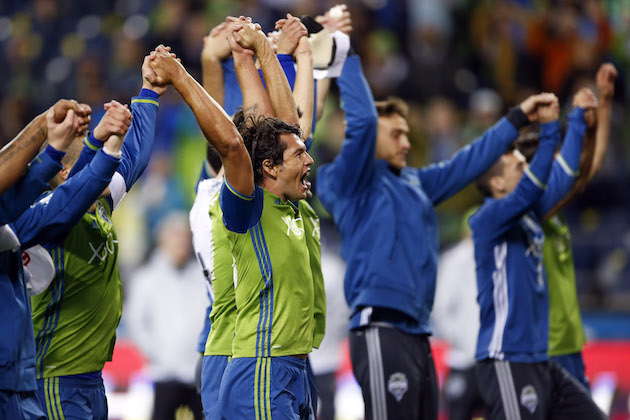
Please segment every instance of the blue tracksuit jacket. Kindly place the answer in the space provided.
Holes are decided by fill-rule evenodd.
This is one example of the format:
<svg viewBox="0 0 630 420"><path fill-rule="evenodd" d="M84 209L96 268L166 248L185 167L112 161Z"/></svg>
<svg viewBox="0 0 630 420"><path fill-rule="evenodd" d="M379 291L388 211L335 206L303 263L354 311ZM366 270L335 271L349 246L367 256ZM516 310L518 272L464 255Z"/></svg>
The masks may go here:
<svg viewBox="0 0 630 420"><path fill-rule="evenodd" d="M20 249L0 252L0 391L23 392L37 390L35 370L35 349L30 304L24 281ZM52 153L48 150L41 153L30 163L28 173L0 197L0 224L5 224L14 220L48 187L48 182L63 166L58 162L63 154Z"/></svg>
<svg viewBox="0 0 630 420"><path fill-rule="evenodd" d="M558 122L543 124L540 136L540 146L532 162L514 191L501 199L488 198L483 205L470 219L475 251L476 269L481 321L476 353L477 361L489 358L524 363L536 363L547 359L549 315L547 285L542 254L544 235L540 222L546 213L567 194L573 184L579 163L585 126L581 109L577 108L570 114L570 123L562 149L552 166L553 156L560 138Z"/></svg>
<svg viewBox="0 0 630 420"><path fill-rule="evenodd" d="M346 299L352 310L351 329L370 322L369 312L373 307L393 310L402 317L393 316L385 320L404 331L414 334L429 334L430 330L428 321L434 298L438 249L437 221L434 206L450 197L486 171L501 155L518 135L517 129L526 119L520 110L514 111L485 132L482 137L459 151L449 160L421 168L406 167L398 174L389 169L386 161L374 159L378 118L371 92L363 75L358 56L350 56L346 60L341 76L337 81L346 117L346 135L341 152L331 164L322 166L317 173L317 192L322 203L332 215L342 236L342 257L348 262L344 287Z"/></svg>

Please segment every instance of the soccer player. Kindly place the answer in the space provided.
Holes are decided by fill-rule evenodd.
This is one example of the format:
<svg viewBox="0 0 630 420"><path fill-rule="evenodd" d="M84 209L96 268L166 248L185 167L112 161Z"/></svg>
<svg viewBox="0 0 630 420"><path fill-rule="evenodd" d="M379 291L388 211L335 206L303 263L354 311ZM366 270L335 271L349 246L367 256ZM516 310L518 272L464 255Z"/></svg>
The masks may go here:
<svg viewBox="0 0 630 420"><path fill-rule="evenodd" d="M487 197L483 205L469 220L474 242L480 316L480 326L476 354L476 375L490 419L605 418L584 388L555 363L548 360L548 298L542 251L544 238L540 220L570 189L578 167L585 128L583 114L585 109L596 105L596 97L587 91L581 91L574 98L574 109L569 117L569 128L561 151L552 170L553 157L560 139L557 101L538 106L536 112L537 120L541 123L540 144L531 165L527 165L523 156L517 153L505 153L478 181L478 187Z"/></svg>
<svg viewBox="0 0 630 420"><path fill-rule="evenodd" d="M0 165L4 177L9 179L3 181L3 192L0 196L0 278L0 332L2 339L0 350L0 411L4 418L27 419L45 419L36 394L37 387L35 371L35 348L30 306L22 264L20 243L13 229L7 224L15 221L20 215L45 189L49 180L61 169L60 161L78 132L85 130L91 112L88 107L79 107L75 101L59 101L56 105L30 123L0 155ZM48 146L26 167L35 145L37 149L47 137ZM62 121L56 123L55 116Z"/></svg>
<svg viewBox="0 0 630 420"><path fill-rule="evenodd" d="M244 73L251 72L254 51L260 61L269 97L272 103L282 98L291 113L273 118L262 116L249 118L241 135L225 113L181 65L166 55L161 53L153 63L158 82L171 82L192 109L207 139L215 146L221 157L225 172L225 180L218 198L234 259L235 297L238 310L232 347L232 358L224 374L221 390L221 416L228 419L253 418L272 415L292 417L309 415L308 386L305 369L305 356L323 336L323 311L317 319L312 261L306 237L309 232L304 220L311 220L292 203L306 197L309 186L306 180L312 160L306 152L297 123L298 117L287 81L265 36L249 26L235 26L231 40L232 50L250 56ZM248 82L259 82L259 77L247 77ZM244 95L251 93L245 86L241 86Z"/></svg>
<svg viewBox="0 0 630 420"><path fill-rule="evenodd" d="M528 121L522 112L529 113L548 98L539 95L531 97L485 132L483 136L454 155L451 160L421 168L407 168L406 157L409 147L406 105L397 99L375 104L362 72L358 55L347 57L343 71L337 82L346 115L346 135L341 152L332 164L322 166L317 173L317 191L322 204L331 212L342 238L342 255L348 264L345 281L345 295L352 312L350 323L350 347L354 373L362 389L367 419L394 418L398 419L437 418L437 384L428 336L431 332L428 323L435 288L438 247L437 224L434 206L453 195L488 169L510 145L517 136L517 130Z"/></svg>
<svg viewBox="0 0 630 420"><path fill-rule="evenodd" d="M617 71L611 63L604 63L598 71L596 77L599 99L595 116L589 128L592 137L583 150L579 173L572 191L546 215L542 224L546 239L543 252L549 287L549 354L553 360L559 364L585 386L589 387L585 372L582 349L586 340L583 329L577 297L570 231L566 220L560 211L570 200L583 191L586 185L601 168L609 137L612 102Z"/></svg>
<svg viewBox="0 0 630 420"><path fill-rule="evenodd" d="M86 140L80 155L69 156L53 185L53 192L42 198L18 220L16 227L26 243L42 243L48 250L55 264L54 279L46 291L32 299L37 354L38 397L51 418L61 417L107 419L107 404L101 374L105 362L111 360L115 339L115 331L120 319L122 308L122 285L117 265L118 244L111 220L112 212L142 173L148 162L154 139L159 95L165 91L165 87L154 86L145 79L139 96L132 98L131 111L114 102L107 104L105 116ZM143 74L151 73L150 63L156 52L144 59ZM94 173L90 182L80 183L89 170ZM121 150L121 130L126 131L126 126L130 127ZM69 194L74 196L68 205L60 205ZM100 168L110 169L117 167L108 176ZM167 54L163 47L157 48Z"/></svg>

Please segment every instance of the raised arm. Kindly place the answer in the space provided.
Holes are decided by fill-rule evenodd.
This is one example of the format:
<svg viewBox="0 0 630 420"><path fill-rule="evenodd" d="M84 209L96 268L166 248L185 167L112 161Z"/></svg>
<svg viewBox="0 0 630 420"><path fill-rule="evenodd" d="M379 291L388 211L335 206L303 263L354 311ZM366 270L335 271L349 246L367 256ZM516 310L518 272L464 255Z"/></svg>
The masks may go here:
<svg viewBox="0 0 630 420"><path fill-rule="evenodd" d="M204 47L201 54L202 76L202 82L203 86L210 95L222 107L225 99L224 76L222 62L231 56L231 50L228 42L226 38L228 26L228 22L224 21L213 28L208 36L204 37Z"/></svg>
<svg viewBox="0 0 630 420"><path fill-rule="evenodd" d="M297 64L296 78L294 92L294 98L299 110L302 112L299 118L304 140L307 140L313 130L313 117L315 102L315 87L313 75L313 64L311 48L307 36L302 36L294 53Z"/></svg>
<svg viewBox="0 0 630 420"><path fill-rule="evenodd" d="M492 232L495 237L499 236L506 232L518 218L531 209L534 204L543 194L551 169L554 154L560 139L557 104L542 106L539 113L541 123L540 144L532 162L526 169L515 189L503 197L499 197L483 205L480 210L471 217L470 224L473 229L473 235L478 231L477 227Z"/></svg>
<svg viewBox="0 0 630 420"><path fill-rule="evenodd" d="M107 186L120 162L120 149L122 145L122 136L111 136L106 142L104 147L86 167L72 178L67 180L55 189L52 194L42 199L25 211L15 223L15 231L23 247L27 248L40 243L60 243L99 197ZM49 125L49 131L56 131ZM70 135L74 138L75 133Z"/></svg>
<svg viewBox="0 0 630 420"><path fill-rule="evenodd" d="M314 86L312 53L308 39L308 33L306 28L297 17L287 14L287 18L278 20L275 27L281 31L278 41L278 54L285 54L294 56L297 64L297 69L293 94L294 100L301 114L299 118L299 123L303 133L303 139L307 139L310 135L313 121L314 99ZM291 104L280 104L274 104L274 109Z"/></svg>
<svg viewBox="0 0 630 420"><path fill-rule="evenodd" d="M618 73L611 63L606 63L601 65L596 76L596 82L599 94L599 99L596 111L590 109L586 111L585 116L588 129L585 136L582 154L581 153L579 175L569 193L550 210L545 214L545 219L550 218L564 207L578 194L583 192L588 183L599 170L603 162L609 139L612 102L614 94L614 84Z"/></svg>
<svg viewBox="0 0 630 420"><path fill-rule="evenodd" d="M232 188L246 196L252 196L254 191L253 170L249 154L239 133L229 117L221 107L185 69L176 59L169 54L161 52L155 54L155 59L151 62L151 66L155 73L155 77L152 81L161 86L172 84L192 110L205 137L219 152L225 171L225 176Z"/></svg>
<svg viewBox="0 0 630 420"><path fill-rule="evenodd" d="M341 151L332 164L323 166L317 171L318 195L326 207L330 209L335 196L339 194L346 196L362 192L371 182L375 169L375 149L376 145L378 117L372 93L363 74L359 56L353 55L346 59L341 76L337 80L345 116L346 125L345 136Z"/></svg>
<svg viewBox="0 0 630 420"><path fill-rule="evenodd" d="M10 142L0 151L0 171L3 175L0 179L0 195L2 194L18 180L24 173L28 165L38 153L41 146L48 136L46 115L49 111L53 112L54 119L57 123L61 123L66 118L68 110L72 110L78 118L79 132L85 132L91 116L91 110L89 106L75 101L62 99L46 111L36 117Z"/></svg>
<svg viewBox="0 0 630 420"><path fill-rule="evenodd" d="M234 33L234 40L242 47L254 51L259 59L267 89L267 92L277 118L289 124L299 124L297 110L291 89L286 76L271 46L266 37L261 31L257 30L250 25L244 25L241 29ZM246 90L241 86L244 95ZM278 110L275 106L279 106Z"/></svg>
<svg viewBox="0 0 630 420"><path fill-rule="evenodd" d="M425 191L431 200L436 205L455 194L490 168L513 142L519 134L517 130L529 122L535 121L537 117L537 109L539 105L545 105L557 100L554 94L544 93L530 96L517 107L511 109L509 113L492 127L485 131L481 137L458 151L451 159L418 169L418 175Z"/></svg>
<svg viewBox="0 0 630 420"><path fill-rule="evenodd" d="M61 123L55 123L54 109L50 109L45 115L46 131L49 141L47 148L32 160L25 175L3 193L0 197L0 225L15 221L49 186L48 182L62 169L61 160L72 143L76 134L80 129L84 130L82 118L69 109Z"/></svg>
<svg viewBox="0 0 630 420"><path fill-rule="evenodd" d="M253 114L269 116L275 116L271 102L260 78L253 59L254 51L242 47L236 40L237 32L242 29L244 25L249 25L248 21L241 23L233 23L228 29L227 36L232 52L237 79L242 91L243 99L243 109L245 118ZM257 31L260 36L264 36L257 26Z"/></svg>
<svg viewBox="0 0 630 420"><path fill-rule="evenodd" d="M587 171L583 177L579 172L584 138L587 126L585 118L585 112L593 111L597 105L597 99L591 90L583 87L574 97L573 101L574 109L568 116L569 124L562 147L556 157L549 180L548 187L536 205L536 212L539 217L546 219L552 215L549 211L558 209L557 204L566 202L575 192L574 186L578 178L584 180L588 175Z"/></svg>
<svg viewBox="0 0 630 420"><path fill-rule="evenodd" d="M596 82L599 94L599 103L597 109L597 127L595 137L595 148L590 172L588 178L590 181L601 168L607 147L610 134L610 124L612 108L612 102L614 95L615 81L618 74L614 66L610 63L604 63L597 72L596 78Z"/></svg>

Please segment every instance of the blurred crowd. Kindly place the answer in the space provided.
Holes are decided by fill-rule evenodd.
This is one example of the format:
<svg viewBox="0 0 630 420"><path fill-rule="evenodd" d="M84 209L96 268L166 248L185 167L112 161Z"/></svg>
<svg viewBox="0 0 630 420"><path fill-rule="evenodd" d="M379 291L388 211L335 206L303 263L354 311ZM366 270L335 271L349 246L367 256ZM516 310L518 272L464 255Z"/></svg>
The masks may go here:
<svg viewBox="0 0 630 420"><path fill-rule="evenodd" d="M619 70L613 111L611 140L603 170L566 212L573 231L579 294L584 309L628 307L630 300L630 224L628 220L629 200L630 122L624 118L630 86L625 82L630 58L630 0L347 0L353 19L352 44L362 58L368 80L377 100L394 94L409 101L412 150L409 163L417 166L449 157L455 150L473 140L502 115L506 109L535 91L555 92L564 104L580 86L592 85L599 64L610 60ZM227 15L251 15L266 31L289 10L295 15L320 15L336 3L331 0L122 0L106 2L43 0L3 0L0 4L0 114L0 146L10 141L29 120L63 96L91 104L96 122L103 113L103 103L112 99L126 103L141 87L140 65L144 56L159 43L170 45L197 79L201 77L200 57L204 35ZM146 259L156 242L155 228L172 210L189 210L206 145L188 107L172 92L161 99L155 152L146 174L115 216L119 225L123 279ZM343 114L338 110L334 87L324 116L317 129L313 151L316 164L332 160L343 138ZM469 188L439 208L441 240L444 247L457 239L462 213L481 199L473 188Z"/></svg>

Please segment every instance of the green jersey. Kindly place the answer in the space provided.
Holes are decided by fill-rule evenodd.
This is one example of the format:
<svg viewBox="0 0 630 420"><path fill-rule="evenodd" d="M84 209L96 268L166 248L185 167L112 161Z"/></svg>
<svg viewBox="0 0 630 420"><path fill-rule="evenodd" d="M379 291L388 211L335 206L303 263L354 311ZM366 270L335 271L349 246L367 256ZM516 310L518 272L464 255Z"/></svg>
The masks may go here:
<svg viewBox="0 0 630 420"><path fill-rule="evenodd" d="M319 250L315 250L319 245L318 219L308 204L303 203L297 207L290 201L285 201L257 186L253 197L244 196L233 189L225 181L220 194L220 202L234 264L233 271L237 313L232 351L232 357L267 357L308 354L323 336L325 305L322 280ZM315 299L316 289L323 292Z"/></svg>
<svg viewBox="0 0 630 420"><path fill-rule="evenodd" d="M581 351L586 340L583 329L580 311L577 299L574 265L572 253L570 232L564 216L557 215L543 223L545 238L543 251L544 255L544 262L548 280L549 298L549 347L548 351L550 356L557 356L577 353Z"/></svg>
<svg viewBox="0 0 630 420"><path fill-rule="evenodd" d="M117 264L118 243L113 225L110 220L112 211L108 199L99 199L94 214L86 213L78 224L74 226L62 244L48 250L55 264L55 276L49 288L43 293L31 298L34 331L37 350L37 379L57 376L79 374L102 370L105 362L111 360L115 339L115 331L122 313L122 286Z"/></svg>
<svg viewBox="0 0 630 420"><path fill-rule="evenodd" d="M215 298L210 316L211 327L206 344L204 355L213 355L232 356L232 343L235 329L236 313L236 307L234 287L234 271L235 263L232 256L228 236L229 232L223 224L223 215L219 201L219 193L218 191L210 201L211 243L213 255L212 269L213 277L212 282Z"/></svg>

